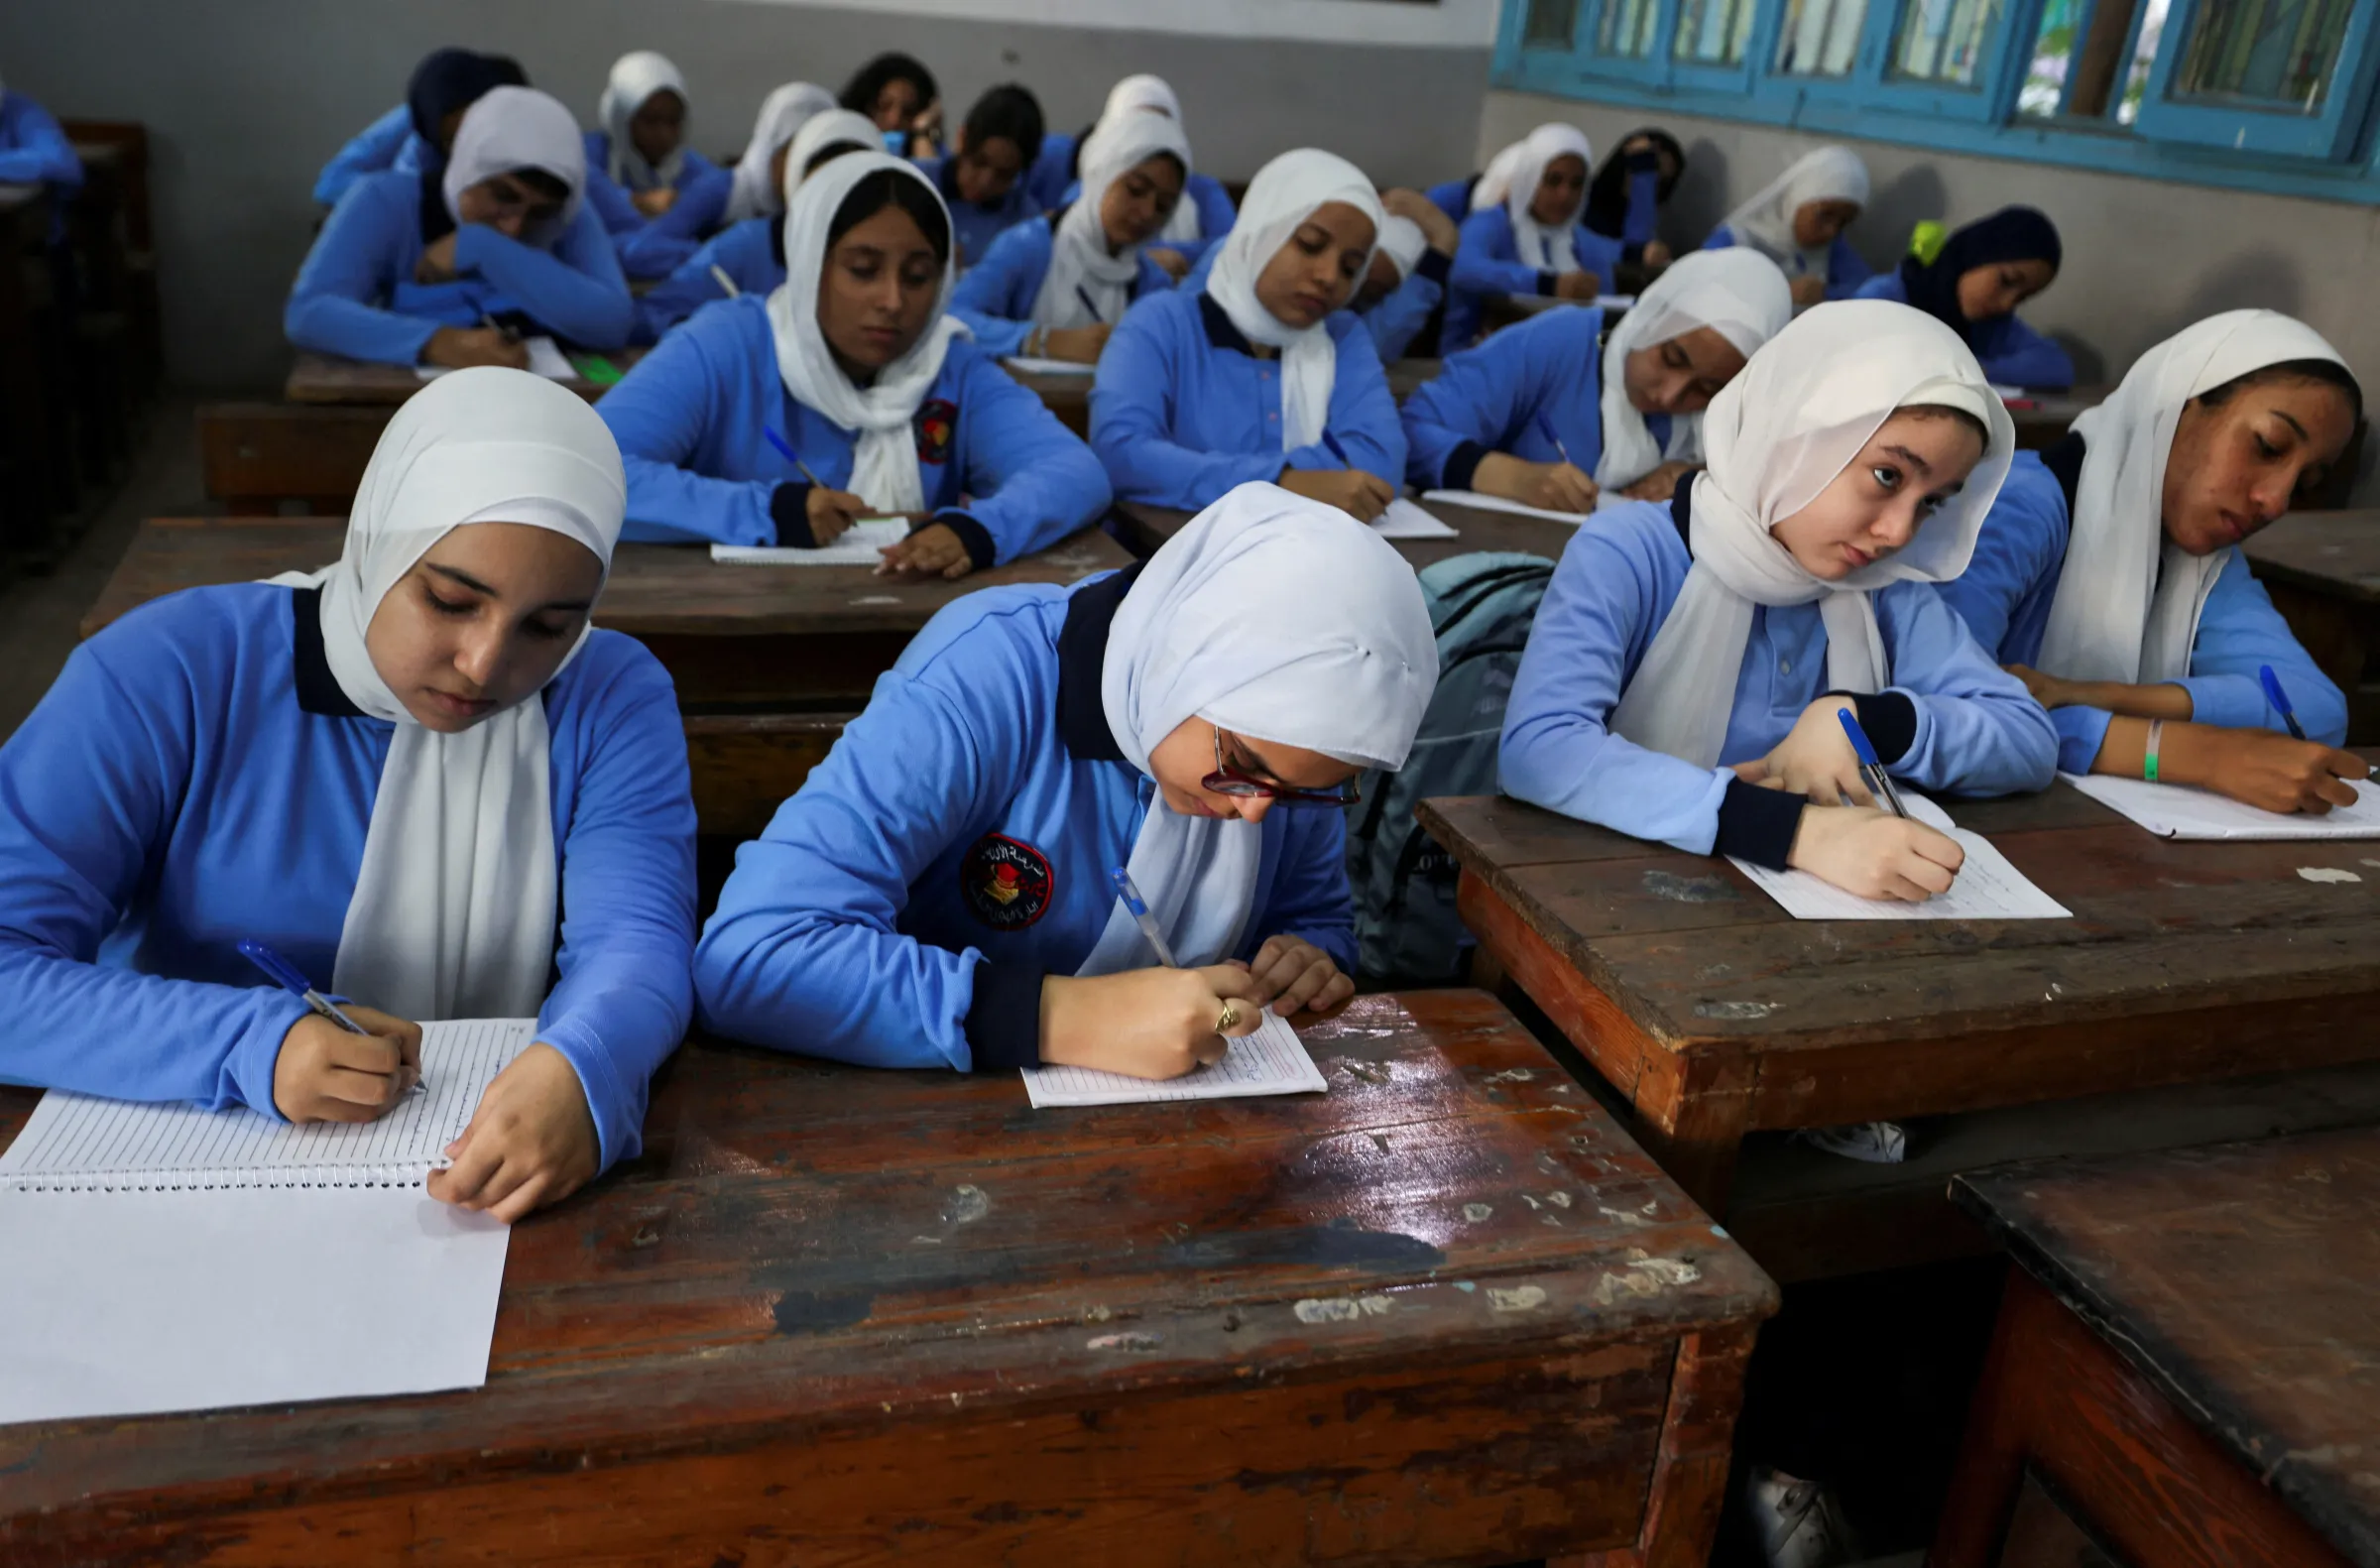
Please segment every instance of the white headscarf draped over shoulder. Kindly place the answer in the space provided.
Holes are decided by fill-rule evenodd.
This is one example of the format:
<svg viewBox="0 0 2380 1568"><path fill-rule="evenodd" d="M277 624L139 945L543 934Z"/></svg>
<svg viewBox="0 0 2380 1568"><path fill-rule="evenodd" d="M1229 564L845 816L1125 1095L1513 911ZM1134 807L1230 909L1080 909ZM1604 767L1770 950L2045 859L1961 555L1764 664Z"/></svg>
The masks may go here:
<svg viewBox="0 0 2380 1568"><path fill-rule="evenodd" d="M609 146L607 174L614 181L633 191L673 186L683 167L684 152L692 126L691 101L683 76L671 61L657 52L638 51L622 56L614 64L599 102L598 117L606 132ZM680 141L657 167L638 152L629 128L632 119L655 93L666 90L674 93L686 107Z"/></svg>
<svg viewBox="0 0 2380 1568"><path fill-rule="evenodd" d="M766 301L780 377L793 399L858 436L849 489L884 513L922 511L925 499L910 422L939 375L951 338L968 334L962 321L944 312L955 273L946 256L931 319L907 353L881 370L868 388L857 387L834 361L818 321L818 301L831 222L846 197L864 181L885 174L912 181L943 215L945 234L949 232L947 211L933 185L912 164L880 152L846 154L824 166L797 189L783 221L787 279Z"/></svg>
<svg viewBox="0 0 2380 1568"><path fill-rule="evenodd" d="M2165 538L2162 513L2165 472L2183 409L2195 397L2257 370L2291 361L2344 363L2333 345L2298 319L2266 309L2240 309L2212 316L2158 344L2135 362L2111 397L2075 420L2074 431L2085 442L2067 550L2039 656L2041 669L2070 679L2156 683L2187 676L2200 615L2230 551L2193 556Z"/></svg>
<svg viewBox="0 0 2380 1568"><path fill-rule="evenodd" d="M1328 317L1300 330L1274 316L1255 297L1254 283L1271 259L1317 209L1333 201L1354 206L1370 220L1375 244L1386 217L1370 181L1355 166L1336 155L1316 149L1299 149L1279 155L1260 170L1247 191L1236 226L1223 242L1205 289L1246 338L1279 349L1282 367L1282 439L1284 452L1309 445L1323 435L1335 381L1337 346L1328 329ZM1370 261L1368 249L1348 293L1359 287Z"/></svg>
<svg viewBox="0 0 2380 1568"><path fill-rule="evenodd" d="M1063 328L1118 321L1130 302L1130 289L1138 274L1141 246L1129 246L1111 254L1101 208L1111 184L1147 160L1166 155L1178 162L1186 179L1190 166L1189 148L1177 122L1165 115L1134 113L1095 132L1082 149L1080 192L1054 226L1052 259L1032 306L1031 319L1041 326Z"/></svg>
<svg viewBox="0 0 2380 1568"><path fill-rule="evenodd" d="M1865 207L1871 191L1868 171L1858 155L1845 147L1831 144L1803 156L1771 182L1728 214L1725 222L1737 244L1752 247L1779 265L1789 277L1826 276L1829 258L1826 249L1804 250L1794 235L1794 217L1801 207L1815 202L1840 200Z"/></svg>
<svg viewBox="0 0 2380 1568"><path fill-rule="evenodd" d="M723 220L729 223L783 210L782 185L770 178L776 151L787 146L807 121L837 106L834 95L825 88L809 82L792 82L777 87L765 99L757 115L752 136L734 171L733 183Z"/></svg>
<svg viewBox="0 0 2380 1568"><path fill-rule="evenodd" d="M1090 137L1112 132L1131 118L1152 115L1168 118L1182 133L1186 174L1189 168L1187 140L1179 97L1165 80L1153 74L1139 73L1123 78L1113 86ZM1194 241L1205 236L1198 206L1186 193L1152 243ZM1089 181L1089 137L1078 158L1080 176L1087 188Z"/></svg>
<svg viewBox="0 0 2380 1568"><path fill-rule="evenodd" d="M396 726L376 791L356 886L343 922L333 977L336 991L370 1007L415 1020L535 1016L545 995L557 924L558 869L548 780L550 737L541 693L535 693L456 734L429 731L415 721L373 663L365 634L383 599L447 533L470 524L501 521L553 531L581 543L608 568L624 518L625 480L618 447L591 406L564 388L530 372L480 366L443 375L407 400L383 432L359 486L339 561L314 573L292 573L273 581L320 589L319 618L326 661L344 695L366 714ZM584 629L557 673L584 647Z"/></svg>
<svg viewBox="0 0 2380 1568"><path fill-rule="evenodd" d="M471 186L496 176L528 168L553 177L568 188L555 231L533 236L536 243L546 244L575 220L586 184L585 149L576 123L561 102L536 89L507 85L493 88L473 103L465 113L441 178L441 190L450 215L460 222L459 197Z"/></svg>
<svg viewBox="0 0 2380 1568"><path fill-rule="evenodd" d="M1114 617L1103 663L1102 702L1109 727L1130 763L1146 776L1152 750L1182 723L1197 718L1242 738L1313 750L1350 764L1393 769L1403 765L1434 687L1439 667L1432 624L1413 568L1375 534L1336 509L1262 482L1240 485L1195 518L1147 561ZM1198 967L1231 957L1247 932L1261 858L1262 825L1234 818L1179 816L1154 796L1126 866L1182 964ZM1096 975L1148 966L1155 959L1122 903L1078 974Z"/></svg>
<svg viewBox="0 0 2380 1568"><path fill-rule="evenodd" d="M839 144L848 144L861 151L880 152L883 148L882 138L872 120L856 112L832 106L807 120L790 140L782 177L780 208L789 208L792 198L805 181L809 165L823 151Z"/></svg>
<svg viewBox="0 0 2380 1568"><path fill-rule="evenodd" d="M1588 181L1583 176L1576 204L1557 223L1541 224L1533 214L1533 204L1546 171L1559 157L1577 156L1591 175L1594 166L1591 143L1582 130L1566 123L1551 122L1537 128L1519 145L1520 151L1510 168L1508 187L1500 197L1511 227L1518 261L1534 270L1561 273L1581 270L1575 252L1575 229L1586 207Z"/></svg>
<svg viewBox="0 0 2380 1568"><path fill-rule="evenodd" d="M1755 608L1819 602L1828 639L1827 689L1871 694L1890 684L1890 666L1869 596L1896 580L1946 581L1962 573L2013 456L2014 424L1966 344L1948 326L1909 306L1877 300L1816 305L1773 337L1711 404L1703 430L1710 466L1694 480L1688 520L1693 568L1611 717L1611 729L1635 743L1708 768L1719 764ZM1833 582L1811 575L1769 532L1823 492L1897 410L1917 406L1947 407L1973 416L1990 433L1984 454L1960 491L1922 523L1908 546Z"/></svg>
<svg viewBox="0 0 2380 1568"><path fill-rule="evenodd" d="M1748 359L1793 319L1790 287L1774 264L1754 250L1732 247L1689 253L1676 261L1644 292L1607 338L1602 360L1603 450L1594 475L1599 488L1612 489L1631 484L1667 460L1694 461L1702 455L1702 413L1672 415L1666 448L1654 440L1644 416L1627 398L1624 364L1630 354L1708 327L1716 330Z"/></svg>

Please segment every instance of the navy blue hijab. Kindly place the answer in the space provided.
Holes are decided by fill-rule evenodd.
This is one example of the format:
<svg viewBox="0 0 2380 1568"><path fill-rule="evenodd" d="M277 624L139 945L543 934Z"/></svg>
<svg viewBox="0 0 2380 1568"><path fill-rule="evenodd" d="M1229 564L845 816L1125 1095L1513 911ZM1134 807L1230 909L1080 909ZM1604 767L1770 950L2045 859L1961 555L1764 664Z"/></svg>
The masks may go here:
<svg viewBox="0 0 2380 1568"><path fill-rule="evenodd" d="M442 165L446 154L439 142L439 130L447 116L471 105L487 92L500 85L529 85L523 66L508 57L485 55L454 47L432 52L419 62L409 81L406 99L413 128Z"/></svg>
<svg viewBox="0 0 2380 1568"><path fill-rule="evenodd" d="M1966 321L1960 308L1957 284L1966 272L1980 267L2031 260L2047 261L2054 273L2062 264L2062 244L2054 223L2038 209L2020 205L2008 207L1954 231L1931 263L1910 255L1900 263L1900 276L1908 303L1931 315L1971 341L1971 330L1983 323Z"/></svg>

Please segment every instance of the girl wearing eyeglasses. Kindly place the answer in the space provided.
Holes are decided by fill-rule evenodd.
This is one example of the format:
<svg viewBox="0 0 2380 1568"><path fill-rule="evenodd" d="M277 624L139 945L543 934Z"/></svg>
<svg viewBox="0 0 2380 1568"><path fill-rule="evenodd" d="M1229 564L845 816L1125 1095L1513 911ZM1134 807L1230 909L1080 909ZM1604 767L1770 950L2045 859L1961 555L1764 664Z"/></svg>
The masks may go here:
<svg viewBox="0 0 2380 1568"><path fill-rule="evenodd" d="M1364 767L1401 767L1437 678L1436 645L1417 579L1394 549L1335 507L1254 482L1210 506L1145 563L1066 588L1033 584L987 589L950 604L918 635L828 758L738 860L696 953L697 1002L706 1028L758 1043L876 1066L992 1071L1060 1063L1164 1079L1217 1059L1269 1009L1284 1016L1345 1001L1355 954L1342 811ZM1127 872L1163 933L1170 960L1154 948L1117 893L1115 869Z"/></svg>

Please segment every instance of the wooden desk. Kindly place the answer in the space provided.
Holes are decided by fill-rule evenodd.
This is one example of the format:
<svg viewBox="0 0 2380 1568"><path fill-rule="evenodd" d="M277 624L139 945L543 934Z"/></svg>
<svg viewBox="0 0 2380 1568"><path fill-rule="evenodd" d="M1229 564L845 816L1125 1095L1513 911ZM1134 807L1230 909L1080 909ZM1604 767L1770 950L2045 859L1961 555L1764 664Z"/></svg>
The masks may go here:
<svg viewBox="0 0 2380 1568"><path fill-rule="evenodd" d="M2013 1502L2031 1475L2055 1490L2073 1536L2100 1540L2135 1564L2380 1565L2380 1129L2367 1129L2120 1159L2041 1162L1961 1178L1954 1197L2017 1259L1930 1562L1936 1568L1978 1568L2041 1561L1998 1549Z"/></svg>
<svg viewBox="0 0 2380 1568"><path fill-rule="evenodd" d="M1304 1031L1329 1095L1033 1113L1015 1076L876 1072L695 1042L662 1071L639 1160L513 1233L486 1388L451 1394L0 1428L0 1555L15 1568L105 1561L228 1565L421 1560L517 1564L900 1560L941 1564L1492 1563L1547 1555L1578 1568L1703 1562L1718 1518L1744 1358L1775 1291L1489 997L1447 991L1367 998ZM20 1127L33 1096L0 1088L0 1145Z"/></svg>
<svg viewBox="0 0 2380 1568"><path fill-rule="evenodd" d="M1094 375L1021 369L1003 362L1012 378L1035 393L1068 429L1087 440L1089 435L1089 395L1095 379ZM1443 361L1433 358L1409 358L1392 362L1385 367L1393 396L1400 406L1413 391L1437 374Z"/></svg>
<svg viewBox="0 0 2380 1568"><path fill-rule="evenodd" d="M1456 538L1391 540L1393 546L1418 569L1453 556L1480 551L1526 552L1557 561L1576 531L1576 526L1487 509L1430 501L1425 509L1460 531ZM1121 501L1114 510L1120 521L1119 535L1130 549L1144 557L1174 536L1196 514Z"/></svg>
<svg viewBox="0 0 2380 1568"><path fill-rule="evenodd" d="M2068 434L2076 418L2102 402L2113 389L2112 385L2096 384L2064 391L2027 391L2020 402L2007 408L2015 426L2016 445L2021 449L2040 450L2055 445Z"/></svg>
<svg viewBox="0 0 2380 1568"><path fill-rule="evenodd" d="M404 403L427 385L413 367L355 361L323 354L299 352L284 387L284 399L293 404L348 406L391 409ZM618 353L576 356L604 358L625 374L650 350L631 347ZM597 401L608 388L581 378L560 382L590 403Z"/></svg>
<svg viewBox="0 0 2380 1568"><path fill-rule="evenodd" d="M2366 746L2380 741L2380 509L2294 513L2248 539L2242 547L2257 576L2317 663L2349 698L2349 743Z"/></svg>
<svg viewBox="0 0 2380 1568"><path fill-rule="evenodd" d="M1678 853L1500 797L1427 800L1420 821L1461 863L1457 907L1480 942L1478 978L1511 983L1543 1010L1637 1120L1635 1132L1660 1161L1779 1278L1832 1274L1977 1249L1981 1241L1941 1204L1941 1171L1920 1185L1802 1193L1786 1200L1736 1185L1738 1156L1748 1133L2003 1108L2380 1060L2380 878L2358 864L2372 844L2177 844L2157 839L2063 784L2038 796L1952 806L1962 824L1988 833L2020 870L2074 912L2074 920L1797 922L1725 860ZM2313 884L2297 874L2305 865L2355 867L2360 883Z"/></svg>

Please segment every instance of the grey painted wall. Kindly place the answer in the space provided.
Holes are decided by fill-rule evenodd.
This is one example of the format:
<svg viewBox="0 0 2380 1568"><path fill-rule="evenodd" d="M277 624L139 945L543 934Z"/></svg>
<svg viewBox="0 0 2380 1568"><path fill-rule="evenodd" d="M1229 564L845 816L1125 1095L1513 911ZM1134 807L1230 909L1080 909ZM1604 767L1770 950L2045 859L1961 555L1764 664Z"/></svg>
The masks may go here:
<svg viewBox="0 0 2380 1568"><path fill-rule="evenodd" d="M1385 182L1424 182L1468 168L1486 89L1488 51L1374 47L1360 43L1238 40L870 14L862 10L665 0L8 0L0 5L0 76L64 117L139 119L151 129L170 371L177 379L209 389L273 390L288 367L280 307L315 221L308 193L317 169L349 135L397 101L415 60L450 42L511 54L587 122L613 59L634 47L669 53L693 87L696 142L708 151L741 149L762 96L783 79L810 79L834 87L877 50L905 49L935 69L954 117L987 85L1013 78L1034 87L1057 129L1086 124L1117 76L1154 69L1176 86L1200 167L1227 180L1246 180L1271 153L1304 143L1333 146Z"/></svg>

